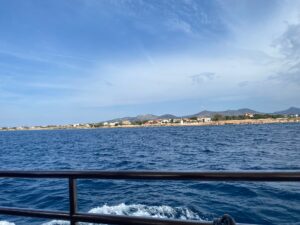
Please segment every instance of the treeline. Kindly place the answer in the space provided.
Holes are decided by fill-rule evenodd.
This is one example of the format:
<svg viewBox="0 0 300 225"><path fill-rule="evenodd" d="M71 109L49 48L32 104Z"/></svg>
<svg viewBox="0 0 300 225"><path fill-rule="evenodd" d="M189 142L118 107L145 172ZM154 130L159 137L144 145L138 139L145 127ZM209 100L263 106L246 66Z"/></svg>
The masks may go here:
<svg viewBox="0 0 300 225"><path fill-rule="evenodd" d="M278 118L282 118L286 117L285 115L273 114L255 114L252 116L246 115L230 116L226 116L219 114L214 114L211 118L212 121L232 120L236 120L255 119L266 119L270 118L274 119ZM141 121L131 121L131 125L142 125L148 122L148 120L145 120ZM92 127L96 128L98 127L102 127L106 125L102 122L98 123L89 124L91 128ZM183 120L198 121L198 117L190 117L188 118L183 118ZM169 123L180 123L180 119L171 119L170 118ZM125 125L121 123L123 122L121 120L120 122L114 124L109 126L116 126Z"/></svg>
<svg viewBox="0 0 300 225"><path fill-rule="evenodd" d="M216 114L212 117L212 121L230 120L237 120L254 119L265 119L271 118L273 119L286 117L284 115L274 114L254 114L253 117L251 117L246 115L230 116L224 116L220 114Z"/></svg>

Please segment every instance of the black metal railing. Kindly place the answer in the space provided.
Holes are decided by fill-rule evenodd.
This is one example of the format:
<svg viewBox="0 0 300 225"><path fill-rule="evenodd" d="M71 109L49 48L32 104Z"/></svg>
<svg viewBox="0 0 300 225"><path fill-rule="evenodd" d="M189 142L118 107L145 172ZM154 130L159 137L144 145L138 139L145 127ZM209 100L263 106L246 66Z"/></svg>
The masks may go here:
<svg viewBox="0 0 300 225"><path fill-rule="evenodd" d="M192 172L163 172L141 171L0 171L0 178L34 178L38 179L43 178L68 179L69 183L69 212L59 211L40 210L16 208L0 207L0 214L30 217L50 219L56 219L70 221L71 225L74 225L78 222L114 224L132 225L136 224L147 225L212 225L214 222L204 221L179 220L171 219L164 219L145 217L122 216L116 215L81 213L77 211L77 206L76 179L103 179L126 180L185 180L208 181L253 181L276 182L300 182L300 171L262 171L232 172L228 171Z"/></svg>

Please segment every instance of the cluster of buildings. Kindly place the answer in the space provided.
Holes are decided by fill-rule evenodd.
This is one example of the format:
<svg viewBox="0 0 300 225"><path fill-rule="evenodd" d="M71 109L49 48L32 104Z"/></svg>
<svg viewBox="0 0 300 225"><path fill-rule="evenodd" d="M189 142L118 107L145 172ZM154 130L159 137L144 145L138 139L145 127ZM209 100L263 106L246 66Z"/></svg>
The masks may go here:
<svg viewBox="0 0 300 225"><path fill-rule="evenodd" d="M128 120L124 120L122 121L118 122L120 121L110 122L105 122L104 121L103 126L113 126L126 125L124 126L129 125L133 125L131 124L133 123Z"/></svg>
<svg viewBox="0 0 300 225"><path fill-rule="evenodd" d="M253 118L254 116L254 114L252 113L245 113L244 116L248 118Z"/></svg>
<svg viewBox="0 0 300 225"><path fill-rule="evenodd" d="M209 117L198 117L194 118L186 118L166 119L150 120L145 123L145 125L153 125L157 124L158 125L173 124L183 124L198 123L202 123L211 122L211 118Z"/></svg>
<svg viewBox="0 0 300 225"><path fill-rule="evenodd" d="M72 129L76 128L83 129L91 128L92 126L89 124L69 124L67 125L56 125L38 126L27 126L9 127L0 127L0 130L4 131L15 130L46 130L63 129Z"/></svg>
<svg viewBox="0 0 300 225"><path fill-rule="evenodd" d="M141 121L132 121L128 120L116 121L112 121L100 123L80 123L65 125L56 125L38 126L34 126L28 127L30 126L10 127L0 127L0 131L19 130L43 130L66 129L85 129L101 127L124 127L147 126L164 126L171 125L169 126L176 125L198 125L213 124L218 123L215 118L207 117L192 117L190 118L184 118L156 119ZM296 114L291 115L281 118L277 118L279 119L292 120L296 122L300 122L298 119L300 115ZM254 118L254 114L250 113L244 113L245 120ZM230 123L229 121L224 124ZM236 120L231 120L234 121Z"/></svg>
<svg viewBox="0 0 300 225"><path fill-rule="evenodd" d="M102 125L105 127L124 126L130 126L137 125L150 126L157 125L157 126L161 125L178 124L182 124L182 125L186 124L203 123L207 123L212 121L210 117L197 117L193 118L184 118L164 119L158 119L142 121L136 121L132 122L128 120L119 121L109 122L104 122Z"/></svg>

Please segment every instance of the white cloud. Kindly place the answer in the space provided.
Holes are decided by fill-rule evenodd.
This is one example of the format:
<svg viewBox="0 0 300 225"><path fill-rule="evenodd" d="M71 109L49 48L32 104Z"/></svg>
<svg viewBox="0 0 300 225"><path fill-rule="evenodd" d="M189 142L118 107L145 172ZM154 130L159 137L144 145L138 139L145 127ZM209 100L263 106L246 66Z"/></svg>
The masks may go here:
<svg viewBox="0 0 300 225"><path fill-rule="evenodd" d="M202 97L208 98L220 95L224 96L228 93L237 95L241 94L240 83L246 80L249 82L257 82L267 78L274 68L272 64L267 65L263 64L255 63L251 57L232 55L224 58L193 56L171 56L155 58L155 65L146 61L137 61L122 63L116 63L112 66L99 66L99 69L94 72L94 75L86 79L81 85L85 87L81 92L76 95L77 100L87 106L107 106L129 104L139 104L143 103L168 101L182 99ZM195 80L201 80L198 85L193 85ZM111 85L104 85L103 80L113 84Z"/></svg>
<svg viewBox="0 0 300 225"><path fill-rule="evenodd" d="M288 24L286 30L276 41L274 45L279 51L282 55L282 62L281 60L282 67L276 74L269 76L270 80L273 80L285 83L288 83L300 86L300 38L299 40L300 34L300 24L299 22L295 24Z"/></svg>
<svg viewBox="0 0 300 225"><path fill-rule="evenodd" d="M212 79L216 78L216 74L211 72L203 72L201 73L189 76L190 79L192 80L193 84L200 85L198 84L202 84L207 81L214 80Z"/></svg>
<svg viewBox="0 0 300 225"><path fill-rule="evenodd" d="M185 21L181 20L180 21L177 17L177 19L173 19L168 21L167 22L166 24L168 28L172 31L179 31L189 34L193 33L192 32L192 28L190 24Z"/></svg>
<svg viewBox="0 0 300 225"><path fill-rule="evenodd" d="M235 7L227 1L218 2L222 11L205 11L194 1L181 1L179 7L165 0L163 5L145 1L133 2L127 1L115 1L117 13L113 15L122 14L128 21L129 27L133 26L137 39L141 38L128 46L119 52L117 48L111 48L125 57L120 56L114 57L99 54L99 60L86 60L80 57L61 54L43 53L37 54L12 51L0 50L0 54L26 61L43 64L47 64L47 68L35 68L29 78L17 76L13 80L9 77L0 76L0 100L5 101L12 105L19 103L19 109L29 104L33 108L70 110L76 108L106 107L123 105L179 101L183 102L188 99L200 99L204 102L211 102L217 105L220 101L225 102L236 101L244 102L246 107L249 102L263 99L271 104L278 102L282 104L298 102L298 94L300 90L300 50L299 1L293 1L275 2L272 10L266 9L268 16L261 13L258 17L243 0ZM21 74L27 68L22 68L23 64L17 65L10 64L16 69L19 65L18 71L8 71ZM38 76L44 69L49 72L44 76ZM49 71L49 66L55 66L60 68ZM174 31L184 34L172 37ZM17 112L18 107L14 108L10 106ZM99 5L104 3L94 2ZM168 45L169 39L172 44ZM93 4L89 6L94 8Z"/></svg>

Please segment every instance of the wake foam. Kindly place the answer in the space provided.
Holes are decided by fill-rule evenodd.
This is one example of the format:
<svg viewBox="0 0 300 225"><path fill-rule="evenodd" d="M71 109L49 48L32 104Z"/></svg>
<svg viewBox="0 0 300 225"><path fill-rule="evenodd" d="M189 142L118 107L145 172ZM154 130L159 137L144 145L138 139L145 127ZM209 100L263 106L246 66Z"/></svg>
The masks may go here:
<svg viewBox="0 0 300 225"><path fill-rule="evenodd" d="M90 210L89 213L109 214L116 215L139 216L141 216L161 218L184 219L199 220L200 218L197 214L186 208L178 207L172 208L174 207L166 206L148 206L140 204L136 204L128 205L121 203L121 204L114 206L109 206L105 204L105 205L101 207L97 207Z"/></svg>
<svg viewBox="0 0 300 225"><path fill-rule="evenodd" d="M44 225L68 225L71 224L67 221L57 220L52 220L52 221L41 224Z"/></svg>
<svg viewBox="0 0 300 225"><path fill-rule="evenodd" d="M140 216L160 218L178 219L187 220L201 220L200 216L196 213L187 208L183 207L172 207L163 205L161 206L150 206L139 204L135 204L127 205L123 203L114 206L110 206L106 204L100 207L97 207L90 210L89 213L102 214L119 215L136 216ZM54 220L43 224L44 225L69 225L69 222L65 221ZM84 225L93 225L90 223L78 223Z"/></svg>
<svg viewBox="0 0 300 225"><path fill-rule="evenodd" d="M7 222L9 221L0 221L0 225L15 225L15 223Z"/></svg>

